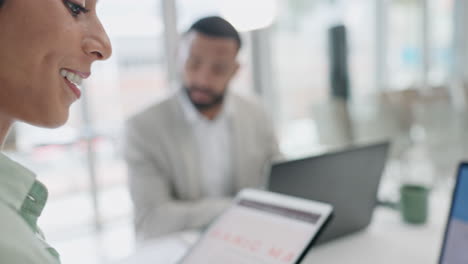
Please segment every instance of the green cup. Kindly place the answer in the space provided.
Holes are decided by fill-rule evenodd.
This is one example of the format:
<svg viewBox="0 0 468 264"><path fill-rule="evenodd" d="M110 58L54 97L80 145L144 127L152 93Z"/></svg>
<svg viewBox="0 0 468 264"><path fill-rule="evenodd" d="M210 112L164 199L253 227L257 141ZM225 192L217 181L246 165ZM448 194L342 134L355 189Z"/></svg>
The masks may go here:
<svg viewBox="0 0 468 264"><path fill-rule="evenodd" d="M422 224L426 223L428 215L428 203L429 189L423 185L409 184L403 184L400 189L400 202L399 204L403 220L408 223L413 224Z"/></svg>

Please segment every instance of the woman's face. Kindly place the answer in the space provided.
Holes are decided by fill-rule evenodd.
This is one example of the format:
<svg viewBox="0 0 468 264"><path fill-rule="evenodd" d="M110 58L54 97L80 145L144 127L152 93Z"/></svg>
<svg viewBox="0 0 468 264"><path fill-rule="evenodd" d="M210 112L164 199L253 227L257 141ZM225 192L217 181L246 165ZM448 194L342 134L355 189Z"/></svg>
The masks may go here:
<svg viewBox="0 0 468 264"><path fill-rule="evenodd" d="M4 4L0 9L0 115L11 120L20 120L35 125L47 127L56 127L65 123L68 118L70 104L80 98L81 93L77 85L84 79L89 77L91 65L94 61L107 59L111 54L111 44L96 14L96 0L5 0Z"/></svg>

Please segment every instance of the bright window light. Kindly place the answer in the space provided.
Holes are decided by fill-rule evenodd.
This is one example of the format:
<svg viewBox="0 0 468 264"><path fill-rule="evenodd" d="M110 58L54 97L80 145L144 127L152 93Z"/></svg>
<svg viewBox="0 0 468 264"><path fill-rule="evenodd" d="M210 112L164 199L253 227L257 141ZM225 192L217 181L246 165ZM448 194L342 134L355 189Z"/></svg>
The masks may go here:
<svg viewBox="0 0 468 264"><path fill-rule="evenodd" d="M240 31L248 31L265 28L271 25L274 21L276 19L278 6L277 0L224 0L221 10L221 15L230 22Z"/></svg>

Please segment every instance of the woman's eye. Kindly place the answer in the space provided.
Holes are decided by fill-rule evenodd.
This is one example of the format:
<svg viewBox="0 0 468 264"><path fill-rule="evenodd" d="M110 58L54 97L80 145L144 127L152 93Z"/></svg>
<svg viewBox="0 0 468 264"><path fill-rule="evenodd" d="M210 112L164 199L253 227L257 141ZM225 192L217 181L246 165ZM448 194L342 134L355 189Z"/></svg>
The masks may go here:
<svg viewBox="0 0 468 264"><path fill-rule="evenodd" d="M69 0L66 0L65 3L68 8L72 14L73 17L76 17L82 13L86 13L90 11L81 5L73 2Z"/></svg>

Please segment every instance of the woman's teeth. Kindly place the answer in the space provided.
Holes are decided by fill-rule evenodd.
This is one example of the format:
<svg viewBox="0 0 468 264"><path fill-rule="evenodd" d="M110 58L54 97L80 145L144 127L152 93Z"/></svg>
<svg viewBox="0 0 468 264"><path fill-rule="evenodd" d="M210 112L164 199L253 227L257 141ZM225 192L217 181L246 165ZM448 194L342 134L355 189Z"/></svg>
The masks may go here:
<svg viewBox="0 0 468 264"><path fill-rule="evenodd" d="M78 86L81 85L81 84L83 80L80 76L76 74L71 72L64 69L63 69L60 71L60 75L65 78L69 80L71 82Z"/></svg>

